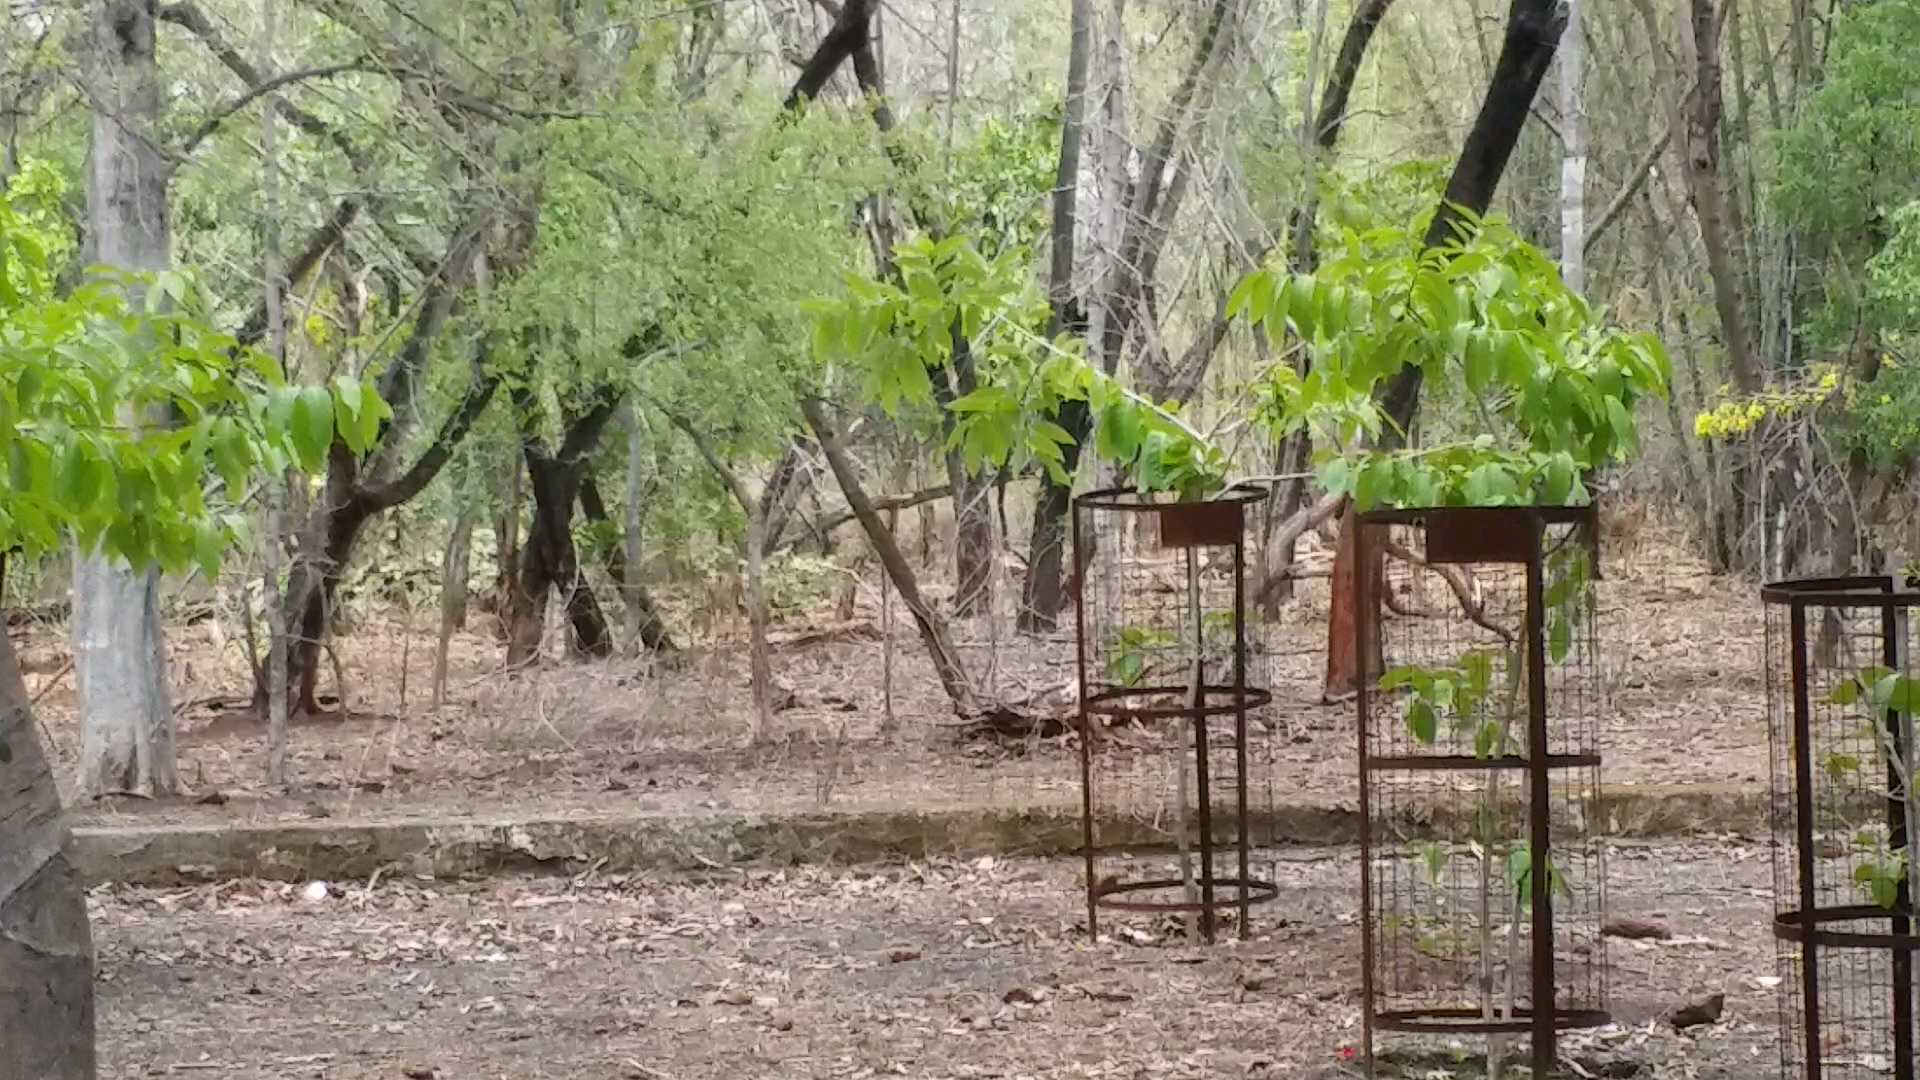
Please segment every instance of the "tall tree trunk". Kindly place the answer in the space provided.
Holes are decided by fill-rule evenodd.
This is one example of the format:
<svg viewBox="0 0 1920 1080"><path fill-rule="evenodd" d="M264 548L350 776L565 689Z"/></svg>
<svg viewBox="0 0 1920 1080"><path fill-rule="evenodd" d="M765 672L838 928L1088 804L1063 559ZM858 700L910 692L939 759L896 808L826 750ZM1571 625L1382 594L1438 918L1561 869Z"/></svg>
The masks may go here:
<svg viewBox="0 0 1920 1080"><path fill-rule="evenodd" d="M596 656L610 652L610 639L596 603L589 607L591 593L582 579L572 538L573 508L578 497L581 463L565 464L530 448L526 455L533 506L527 542L521 553L517 579L510 595L507 663L513 667L536 659L542 642L547 602L552 589L561 589L580 652Z"/></svg>
<svg viewBox="0 0 1920 1080"><path fill-rule="evenodd" d="M287 614L280 579L284 532L287 519L285 508L293 474L269 476L265 498L264 583L269 640L267 687L268 779L275 786L285 785L289 711L288 705ZM281 374L292 380L288 371L280 229L278 130L278 95L269 95L261 112L264 293L267 341ZM278 0L261 0L261 67L271 71L277 67L273 55L278 19Z"/></svg>
<svg viewBox="0 0 1920 1080"><path fill-rule="evenodd" d="M1291 263L1296 272L1310 273L1317 267L1316 235L1319 173L1336 147L1347 117L1352 91L1376 31L1390 9L1392 0L1365 0L1354 9L1315 111L1310 80L1303 87L1301 144L1304 156L1312 163L1301 202L1290 215ZM1262 532L1270 541L1262 545L1263 579L1271 584L1263 597L1263 614L1277 620L1281 604L1291 597L1295 580L1290 576L1276 581L1273 575L1295 564L1300 531L1288 529L1283 537ZM1266 510L1274 527L1307 509L1309 498L1305 479L1282 480ZM1304 427L1283 440L1277 452L1277 471L1282 477L1305 472L1312 457L1311 433ZM1309 44L1309 80L1315 79L1326 13L1325 0L1316 5L1314 34ZM1308 350L1299 351L1300 373L1304 376L1310 363ZM1329 644L1330 657L1340 647Z"/></svg>
<svg viewBox="0 0 1920 1080"><path fill-rule="evenodd" d="M730 467L710 440L691 422L677 413L666 412L670 422L686 435L741 508L748 521L744 539L745 597L748 609L750 678L754 715L752 738L757 744L772 739L774 731L771 650L768 634L770 617L764 578L766 536L766 503L752 496L737 472Z"/></svg>
<svg viewBox="0 0 1920 1080"><path fill-rule="evenodd" d="M318 504L296 541L296 550L289 570L285 608L291 623L288 657L288 692L293 695L296 711L315 717L321 713L317 695L322 650L341 577L359 532L372 516L354 496L350 461L343 448L336 446L330 455L327 478Z"/></svg>
<svg viewBox="0 0 1920 1080"><path fill-rule="evenodd" d="M76 553L73 588L75 669L82 728L81 791L88 795L119 791L156 795L176 792L174 724L167 683L157 568L125 566L92 553ZM160 90L155 54L154 5L148 0L95 0L91 30L91 95L95 104L88 181L89 242L92 262L138 272L165 270L171 262L167 170L159 148ZM128 417L137 424L152 418Z"/></svg>
<svg viewBox="0 0 1920 1080"><path fill-rule="evenodd" d="M523 431L523 451L534 506L526 545L520 555L519 573L508 600L508 665L520 665L536 659L542 638L547 599L552 588L560 588L579 653L601 657L612 654L612 640L599 606L579 567L572 535L573 515L588 457L617 409L618 397L608 388L591 393L592 405L568 418L559 448L550 450L537 434L536 401L529 390L515 389L514 396Z"/></svg>
<svg viewBox="0 0 1920 1080"><path fill-rule="evenodd" d="M1168 113L1142 163L1138 182L1122 197L1124 221L1118 251L1100 291L1101 328L1096 345L1103 371L1114 372L1150 293L1158 256L1185 185L1166 183L1166 174L1189 120L1192 103L1216 54L1233 0L1214 0L1207 9L1197 44L1171 100ZM1078 211L1070 196L1077 186L1080 147L1084 137L1086 67L1090 62L1090 13L1075 8L1072 42L1081 68L1079 94L1072 89L1075 56L1069 55L1069 122L1063 125L1061 158L1054 203L1054 242L1049 289L1059 333L1079 325L1082 335L1092 330L1084 305L1074 306L1070 284ZM1036 506L1021 614L1033 630L1052 625L1065 603L1060 560L1071 491L1043 480L1042 495ZM1085 408L1064 409L1059 421L1071 437L1069 474L1078 469L1080 444L1091 434L1094 419ZM1157 361L1140 376L1145 395L1161 400L1169 393L1176 374ZM1074 185L1064 183L1069 164L1076 176ZM1116 39L1109 65L1118 68ZM1116 70L1109 105L1118 95ZM1071 134L1074 146L1069 160L1067 140ZM1071 115L1079 99L1078 123ZM1068 278L1060 278L1063 259Z"/></svg>
<svg viewBox="0 0 1920 1080"><path fill-rule="evenodd" d="M1702 482L1694 458L1693 448L1694 434L1683 421L1678 387L1669 387L1666 406L1677 449L1681 471L1682 498L1694 511L1698 519L1703 544L1712 545L1714 537L1714 502L1709 485ZM1655 330L1664 336L1669 308L1665 250L1649 200L1643 204L1643 221L1649 270L1647 279L1653 308Z"/></svg>
<svg viewBox="0 0 1920 1080"><path fill-rule="evenodd" d="M1422 244L1434 249L1453 238L1461 222L1460 209L1483 215L1490 205L1554 55L1565 21L1565 11L1556 0L1511 0L1502 49L1483 101ZM1326 696L1344 695L1362 677L1360 659L1355 653L1352 620L1370 614L1352 611L1352 589L1339 590L1337 582L1352 579L1354 548L1344 527L1334 566L1335 590L1330 600ZM1383 409L1390 421L1380 442L1389 448L1399 445L1413 425L1423 378L1423 369L1409 364L1392 379L1381 396Z"/></svg>
<svg viewBox="0 0 1920 1080"><path fill-rule="evenodd" d="M1583 88L1584 41L1580 23L1582 0L1567 0L1569 32L1558 54L1561 124L1563 143L1561 175L1561 233L1560 266L1563 279L1570 290L1576 293L1585 292L1585 263L1586 221L1585 192L1587 161L1586 121Z"/></svg>
<svg viewBox="0 0 1920 1080"><path fill-rule="evenodd" d="M628 409L628 439L624 494L625 502L621 543L618 549L621 555L620 573L615 576L622 593L624 630L628 655L639 656L643 647L641 634L646 614L638 601L645 591L640 580L640 568L643 557L642 533L644 521L643 505L649 485L646 474L648 463L646 432L637 409ZM583 500L589 490L583 486ZM591 513L583 504L583 512Z"/></svg>
<svg viewBox="0 0 1920 1080"><path fill-rule="evenodd" d="M993 566L997 554L991 517L991 471L971 471L957 447L944 453L944 462L953 496L954 524L954 614L965 618L990 613L993 609ZM951 331L952 363L946 373L936 373L935 397L940 410L943 435L950 444L958 419L948 406L954 401L970 394L978 387L971 345L956 323Z"/></svg>
<svg viewBox="0 0 1920 1080"><path fill-rule="evenodd" d="M449 667L451 638L455 630L464 625L469 591L471 540L477 515L472 502L463 499L443 557L440 617L432 679L431 701L434 708L444 705Z"/></svg>
<svg viewBox="0 0 1920 1080"><path fill-rule="evenodd" d="M1070 44L1064 118L1052 202L1050 263L1048 288L1050 311L1047 336L1050 341L1063 334L1085 336L1087 319L1073 292L1077 219L1077 203L1090 55L1091 0L1071 0ZM1066 536L1065 522L1081 454L1080 444L1092 429L1091 416L1084 402L1073 402L1062 410L1063 427L1080 436L1063 449L1065 482L1057 482L1043 473L1030 536L1028 569L1023 585L1018 627L1023 633L1052 630L1064 605L1061 569Z"/></svg>
<svg viewBox="0 0 1920 1080"><path fill-rule="evenodd" d="M39 1080L91 1080L95 1077L93 948L82 886L62 853L67 830L58 793L9 636L0 631L0 835L7 839L0 847L0 1045L8 1075Z"/></svg>
<svg viewBox="0 0 1920 1080"><path fill-rule="evenodd" d="M1729 368L1741 395L1757 394L1765 381L1762 370L1751 350L1747 311L1741 292L1741 262L1734 249L1742 238L1730 232L1727 202L1721 174L1720 131L1723 97L1718 26L1712 0L1689 0L1696 61L1696 83L1688 117L1685 173L1704 245Z"/></svg>

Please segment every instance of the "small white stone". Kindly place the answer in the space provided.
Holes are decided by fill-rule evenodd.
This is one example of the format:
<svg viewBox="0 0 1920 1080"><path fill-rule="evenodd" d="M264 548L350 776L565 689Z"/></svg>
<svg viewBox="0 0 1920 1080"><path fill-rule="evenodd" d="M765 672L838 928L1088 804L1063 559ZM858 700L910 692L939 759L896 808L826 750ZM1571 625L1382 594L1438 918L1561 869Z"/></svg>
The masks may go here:
<svg viewBox="0 0 1920 1080"><path fill-rule="evenodd" d="M308 883L302 890L302 898L309 902L318 902L327 899L330 894L328 883L316 880Z"/></svg>

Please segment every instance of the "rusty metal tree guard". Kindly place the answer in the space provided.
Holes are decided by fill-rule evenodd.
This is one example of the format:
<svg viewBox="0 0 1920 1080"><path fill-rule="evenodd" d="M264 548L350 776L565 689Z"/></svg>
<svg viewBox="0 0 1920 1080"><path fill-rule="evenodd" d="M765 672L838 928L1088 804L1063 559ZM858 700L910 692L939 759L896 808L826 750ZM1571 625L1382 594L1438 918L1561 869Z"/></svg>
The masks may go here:
<svg viewBox="0 0 1920 1080"><path fill-rule="evenodd" d="M1382 510L1359 515L1353 620L1363 674L1358 697L1362 848L1363 1021L1367 1068L1374 1075L1377 1036L1486 1036L1489 1056L1505 1060L1514 1044L1526 1045L1535 1078L1550 1075L1559 1031L1607 1024L1602 853L1586 813L1598 788L1601 687L1593 616L1596 516L1591 507Z"/></svg>
<svg viewBox="0 0 1920 1080"><path fill-rule="evenodd" d="M1920 592L1898 588L1891 577L1861 577L1779 583L1765 587L1767 700L1772 756L1771 806L1775 900L1774 932L1780 943L1782 1064L1785 1075L1817 1080L1916 1080L1916 1022L1914 954L1920 943L1913 926L1920 865L1905 855L1916 830L1915 717L1920 710L1920 671L1915 671L1915 609L1920 607Z"/></svg>
<svg viewBox="0 0 1920 1080"><path fill-rule="evenodd" d="M1251 660L1246 624L1249 586L1246 570L1248 511L1267 496L1261 488L1234 488L1206 501L1174 502L1122 489L1089 492L1074 502L1073 547L1081 569L1077 618L1083 830L1089 932L1098 936L1102 910L1178 917L1208 942L1214 941L1224 915L1232 912L1238 935L1247 936L1249 908L1277 895L1273 883L1254 879L1250 868L1248 714L1271 701Z"/></svg>

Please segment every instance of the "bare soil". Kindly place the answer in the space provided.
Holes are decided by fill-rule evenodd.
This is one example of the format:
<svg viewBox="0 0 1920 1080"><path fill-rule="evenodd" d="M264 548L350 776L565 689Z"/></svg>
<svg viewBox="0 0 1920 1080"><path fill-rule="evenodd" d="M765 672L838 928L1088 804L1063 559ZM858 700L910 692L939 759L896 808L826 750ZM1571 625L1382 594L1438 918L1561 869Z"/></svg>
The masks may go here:
<svg viewBox="0 0 1920 1080"><path fill-rule="evenodd" d="M298 886L243 881L174 891L102 887L92 901L101 963L103 1077L189 1075L344 1080L537 1078L946 1077L1347 1077L1359 1025L1356 861L1349 852L1270 851L1283 902L1256 912L1253 941L1204 948L1158 936L1086 938L1077 863L994 859L851 869L750 870L695 877L500 878L478 883L404 879L336 883L318 900ZM1671 941L1609 941L1615 1025L1567 1038L1566 1053L1581 1062L1637 1062L1641 1078L1751 1078L1777 1060L1766 850L1731 844L1616 845L1609 854L1611 911L1668 926ZM1721 1021L1678 1034L1662 1018L1674 1008L1716 991L1727 996ZM1403 1075L1442 1080L1474 1073L1431 1065L1455 1057L1444 1050Z"/></svg>
<svg viewBox="0 0 1920 1080"><path fill-rule="evenodd" d="M250 688L237 630L210 619L172 629L184 798L156 802L119 798L74 808L84 822L284 822L326 817L358 820L586 815L611 811L674 812L1060 804L1077 801L1077 758L1070 740L963 741L917 639L895 604L893 713L898 729L888 732L877 595L867 583L851 621L793 620L776 628L776 676L788 690L770 743L748 746L750 707L741 627L724 622L709 639L669 660L550 661L525 672L499 671L501 649L479 617L454 640L447 701L436 709L429 698L434 634L427 614L366 613L338 643L346 679L347 717L300 723L292 734L289 789L267 788L263 731L244 702ZM1603 660L1613 691L1601 732L1608 785L1715 783L1758 788L1767 771L1758 591L1749 584L1714 577L1664 544L1624 552L1616 545L1604 557L1600 608ZM1274 704L1258 719L1255 800L1351 801L1352 707L1320 702L1327 583L1309 579L1280 623L1262 627ZM983 620L956 628L977 678L1030 713L1067 717L1074 710L1072 635L1027 638ZM67 648L60 626L27 631L22 644L39 710L65 780L78 749Z"/></svg>

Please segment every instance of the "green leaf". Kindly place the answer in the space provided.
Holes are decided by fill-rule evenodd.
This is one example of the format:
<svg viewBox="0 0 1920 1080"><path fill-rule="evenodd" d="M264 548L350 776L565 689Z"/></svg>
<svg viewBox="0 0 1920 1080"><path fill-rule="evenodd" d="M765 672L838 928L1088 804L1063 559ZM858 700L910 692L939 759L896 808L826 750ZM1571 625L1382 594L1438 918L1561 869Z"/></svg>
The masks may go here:
<svg viewBox="0 0 1920 1080"><path fill-rule="evenodd" d="M324 463L334 435L333 397L324 386L307 386L299 389L291 405L288 432L293 450L302 468L310 472L318 470Z"/></svg>
<svg viewBox="0 0 1920 1080"><path fill-rule="evenodd" d="M1615 444L1620 449L1616 452L1621 455L1631 454L1637 447L1637 431L1631 414L1619 398L1606 398L1607 413Z"/></svg>
<svg viewBox="0 0 1920 1080"><path fill-rule="evenodd" d="M1491 719L1482 723L1476 732L1474 742L1474 753L1476 757L1483 760L1493 756L1500 742L1500 726Z"/></svg>
<svg viewBox="0 0 1920 1080"><path fill-rule="evenodd" d="M1572 620L1563 613L1555 612L1549 621L1549 657L1554 664L1563 663L1571 652L1573 640L1573 631Z"/></svg>
<svg viewBox="0 0 1920 1080"><path fill-rule="evenodd" d="M1416 697L1408 703L1406 715L1406 722L1410 735L1421 744L1432 744L1436 740L1438 732L1438 720L1433 706L1423 698Z"/></svg>
<svg viewBox="0 0 1920 1080"><path fill-rule="evenodd" d="M1390 668L1380 676L1378 687L1384 691L1390 691L1410 686L1414 684L1419 674L1418 669L1404 666Z"/></svg>
<svg viewBox="0 0 1920 1080"><path fill-rule="evenodd" d="M1886 707L1893 711L1910 715L1920 712L1920 681L1900 675L1895 680L1887 698Z"/></svg>
<svg viewBox="0 0 1920 1080"><path fill-rule="evenodd" d="M1851 706L1860 700L1862 695L1862 686L1860 680L1855 678L1848 678L1835 685L1827 699L1829 703L1842 706Z"/></svg>

